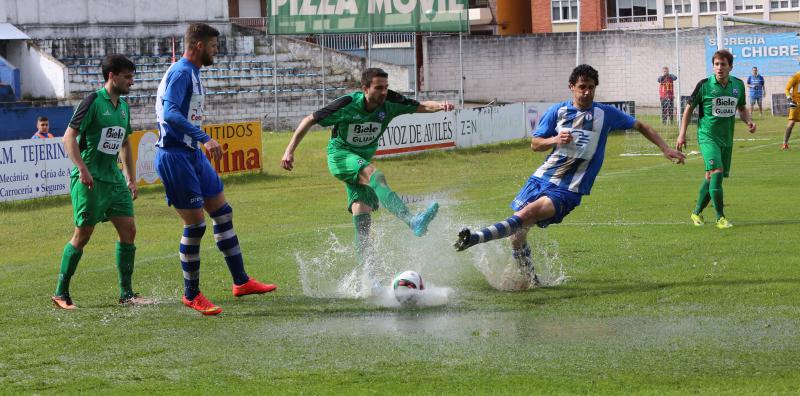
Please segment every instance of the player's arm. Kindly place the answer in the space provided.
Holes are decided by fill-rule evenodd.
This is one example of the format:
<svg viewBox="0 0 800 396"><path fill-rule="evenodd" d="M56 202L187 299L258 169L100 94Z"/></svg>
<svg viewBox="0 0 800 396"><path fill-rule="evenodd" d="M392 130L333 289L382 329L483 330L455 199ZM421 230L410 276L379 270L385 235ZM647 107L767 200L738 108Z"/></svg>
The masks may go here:
<svg viewBox="0 0 800 396"><path fill-rule="evenodd" d="M162 100L164 115L164 120L173 130L181 132L190 136L194 139L202 143L215 160L222 157L222 149L218 142L210 137L200 128L189 121L180 111L180 104L184 102L186 95L191 92L192 88L191 76L185 73L176 73L169 76L166 89L165 89Z"/></svg>
<svg viewBox="0 0 800 396"><path fill-rule="evenodd" d="M796 86L798 82L797 80L800 79L796 73L795 75L790 78L785 88L785 93L789 107L793 108L797 107L797 103L794 102L793 98L793 94L797 94L796 90Z"/></svg>
<svg viewBox="0 0 800 396"><path fill-rule="evenodd" d="M676 149L680 150L686 147L686 132L691 119L692 114L696 106L692 103L688 103L685 108L682 117L678 135L676 143Z"/></svg>
<svg viewBox="0 0 800 396"><path fill-rule="evenodd" d="M702 87L707 80L708 79L703 79L698 82L684 110L676 143L676 149L679 151L686 147L686 134L691 118L693 112L695 108L700 102L702 99Z"/></svg>
<svg viewBox="0 0 800 396"><path fill-rule="evenodd" d="M440 111L451 111L454 109L454 105L446 101L441 102L431 101L425 101L420 103L417 107L417 113L432 113Z"/></svg>
<svg viewBox="0 0 800 396"><path fill-rule="evenodd" d="M126 137L120 148L120 155L123 168L123 173L126 179L126 183L128 188L131 193L134 200L138 197L138 189L136 184L135 163L133 157L133 152L129 137Z"/></svg>
<svg viewBox="0 0 800 396"><path fill-rule="evenodd" d="M633 128L643 135L647 139L659 148L665 157L671 160L675 160L678 164L683 164L685 160L685 155L681 152L668 146L668 145L651 126L640 121L636 120L633 126Z"/></svg>
<svg viewBox="0 0 800 396"><path fill-rule="evenodd" d="M738 110L741 120L746 123L748 127L748 131L751 133L756 133L756 125L753 121L750 113L745 105L740 105L742 106L738 106Z"/></svg>
<svg viewBox="0 0 800 396"><path fill-rule="evenodd" d="M555 105L548 109L540 120L536 129L533 133L530 146L533 151L538 152L546 151L551 149L558 144L566 144L572 141L572 136L568 130L556 131L556 116L559 105Z"/></svg>
<svg viewBox="0 0 800 396"><path fill-rule="evenodd" d="M285 151L281 161L281 167L286 170L291 171L293 168L294 156L294 152L310 128L317 122L315 119L313 114L310 114L303 118L297 127Z"/></svg>
<svg viewBox="0 0 800 396"><path fill-rule="evenodd" d="M90 188L93 188L93 177L81 157L79 144L76 139L80 135L80 131L69 125L62 139L66 153L79 171L79 181Z"/></svg>
<svg viewBox="0 0 800 396"><path fill-rule="evenodd" d="M70 121L66 132L62 138L66 153L79 171L79 181L90 188L93 188L93 177L87 167L81 156L81 150L77 139L80 135L81 131L86 129L91 122L93 109L92 105L97 96L97 93L91 93L84 98L78 106Z"/></svg>
<svg viewBox="0 0 800 396"><path fill-rule="evenodd" d="M303 118L295 130L293 135L285 151L281 161L281 168L291 171L293 168L294 156L294 152L309 130L313 125L319 123L325 126L334 125L337 119L336 112L345 107L351 103L353 99L350 95L346 95L338 98L324 107Z"/></svg>

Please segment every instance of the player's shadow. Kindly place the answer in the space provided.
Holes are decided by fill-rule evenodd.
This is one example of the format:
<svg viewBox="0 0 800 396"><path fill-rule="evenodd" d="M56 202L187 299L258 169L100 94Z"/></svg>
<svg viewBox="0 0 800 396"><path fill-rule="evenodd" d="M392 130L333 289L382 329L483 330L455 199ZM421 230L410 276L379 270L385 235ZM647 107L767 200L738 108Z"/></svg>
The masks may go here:
<svg viewBox="0 0 800 396"><path fill-rule="evenodd" d="M650 293L660 290L701 287L705 288L712 287L734 288L773 285L774 284L793 284L800 287L800 279L794 278L783 278L777 279L705 280L682 281L676 282L627 282L623 283L616 281L582 280L570 286L548 286L517 292L529 295L532 299L522 302L534 305L542 305L558 301L623 294Z"/></svg>

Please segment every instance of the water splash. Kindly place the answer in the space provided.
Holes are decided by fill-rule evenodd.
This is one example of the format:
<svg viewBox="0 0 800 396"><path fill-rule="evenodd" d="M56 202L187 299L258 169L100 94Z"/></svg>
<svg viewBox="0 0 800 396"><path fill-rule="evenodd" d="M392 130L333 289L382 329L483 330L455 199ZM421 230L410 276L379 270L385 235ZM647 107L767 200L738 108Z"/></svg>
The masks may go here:
<svg viewBox="0 0 800 396"><path fill-rule="evenodd" d="M389 285L394 276L403 271L414 270L421 274L427 285L425 296L420 300L419 306L433 306L447 304L457 293L451 286L459 284L469 275L473 267L479 270L491 286L501 290L517 290L521 287L509 287L509 278L514 284L516 265L513 261L508 240L494 241L473 247L465 252L457 252L451 247L461 226L477 224L482 227L497 220L469 219L459 213L459 202L445 197L437 197L440 203L439 215L431 224L427 235L421 238L414 237L406 225L383 209L373 216L371 234L373 253L362 264L358 263L353 246L351 229L343 227L335 232L331 229L319 230L319 240L326 240L323 251L310 251L294 252L299 268L303 292L307 296L323 298L343 298L366 299L380 306L391 307L399 306ZM531 231L529 237L537 273L543 286L557 286L569 278L558 254L558 244L547 237L546 231L536 229ZM409 206L412 211L423 209L428 205L421 203Z"/></svg>

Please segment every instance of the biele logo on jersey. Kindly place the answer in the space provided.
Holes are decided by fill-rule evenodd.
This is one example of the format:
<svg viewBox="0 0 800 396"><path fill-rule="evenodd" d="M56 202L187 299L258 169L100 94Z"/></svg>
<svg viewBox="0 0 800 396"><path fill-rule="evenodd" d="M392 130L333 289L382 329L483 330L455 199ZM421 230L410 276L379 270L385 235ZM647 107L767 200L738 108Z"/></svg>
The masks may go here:
<svg viewBox="0 0 800 396"><path fill-rule="evenodd" d="M731 117L735 116L737 102L737 98L729 96L720 96L713 99L712 104L712 115L716 117Z"/></svg>
<svg viewBox="0 0 800 396"><path fill-rule="evenodd" d="M124 128L117 126L112 126L101 129L100 138L97 148L97 150L106 154L115 155L119 152L121 145L124 140L126 135L126 131Z"/></svg>
<svg viewBox="0 0 800 396"><path fill-rule="evenodd" d="M375 141L379 136L381 132L382 124L373 122L368 122L361 124L352 124L348 126L347 141L348 143L354 146L365 146Z"/></svg>

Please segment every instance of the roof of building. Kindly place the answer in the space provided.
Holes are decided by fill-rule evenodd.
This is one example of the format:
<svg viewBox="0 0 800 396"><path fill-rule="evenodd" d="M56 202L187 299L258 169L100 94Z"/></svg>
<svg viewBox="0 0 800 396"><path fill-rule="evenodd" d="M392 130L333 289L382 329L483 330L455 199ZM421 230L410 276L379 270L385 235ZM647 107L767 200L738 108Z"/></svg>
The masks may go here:
<svg viewBox="0 0 800 396"><path fill-rule="evenodd" d="M13 25L9 23L4 23L0 22L0 40L26 40L30 39L30 37Z"/></svg>

